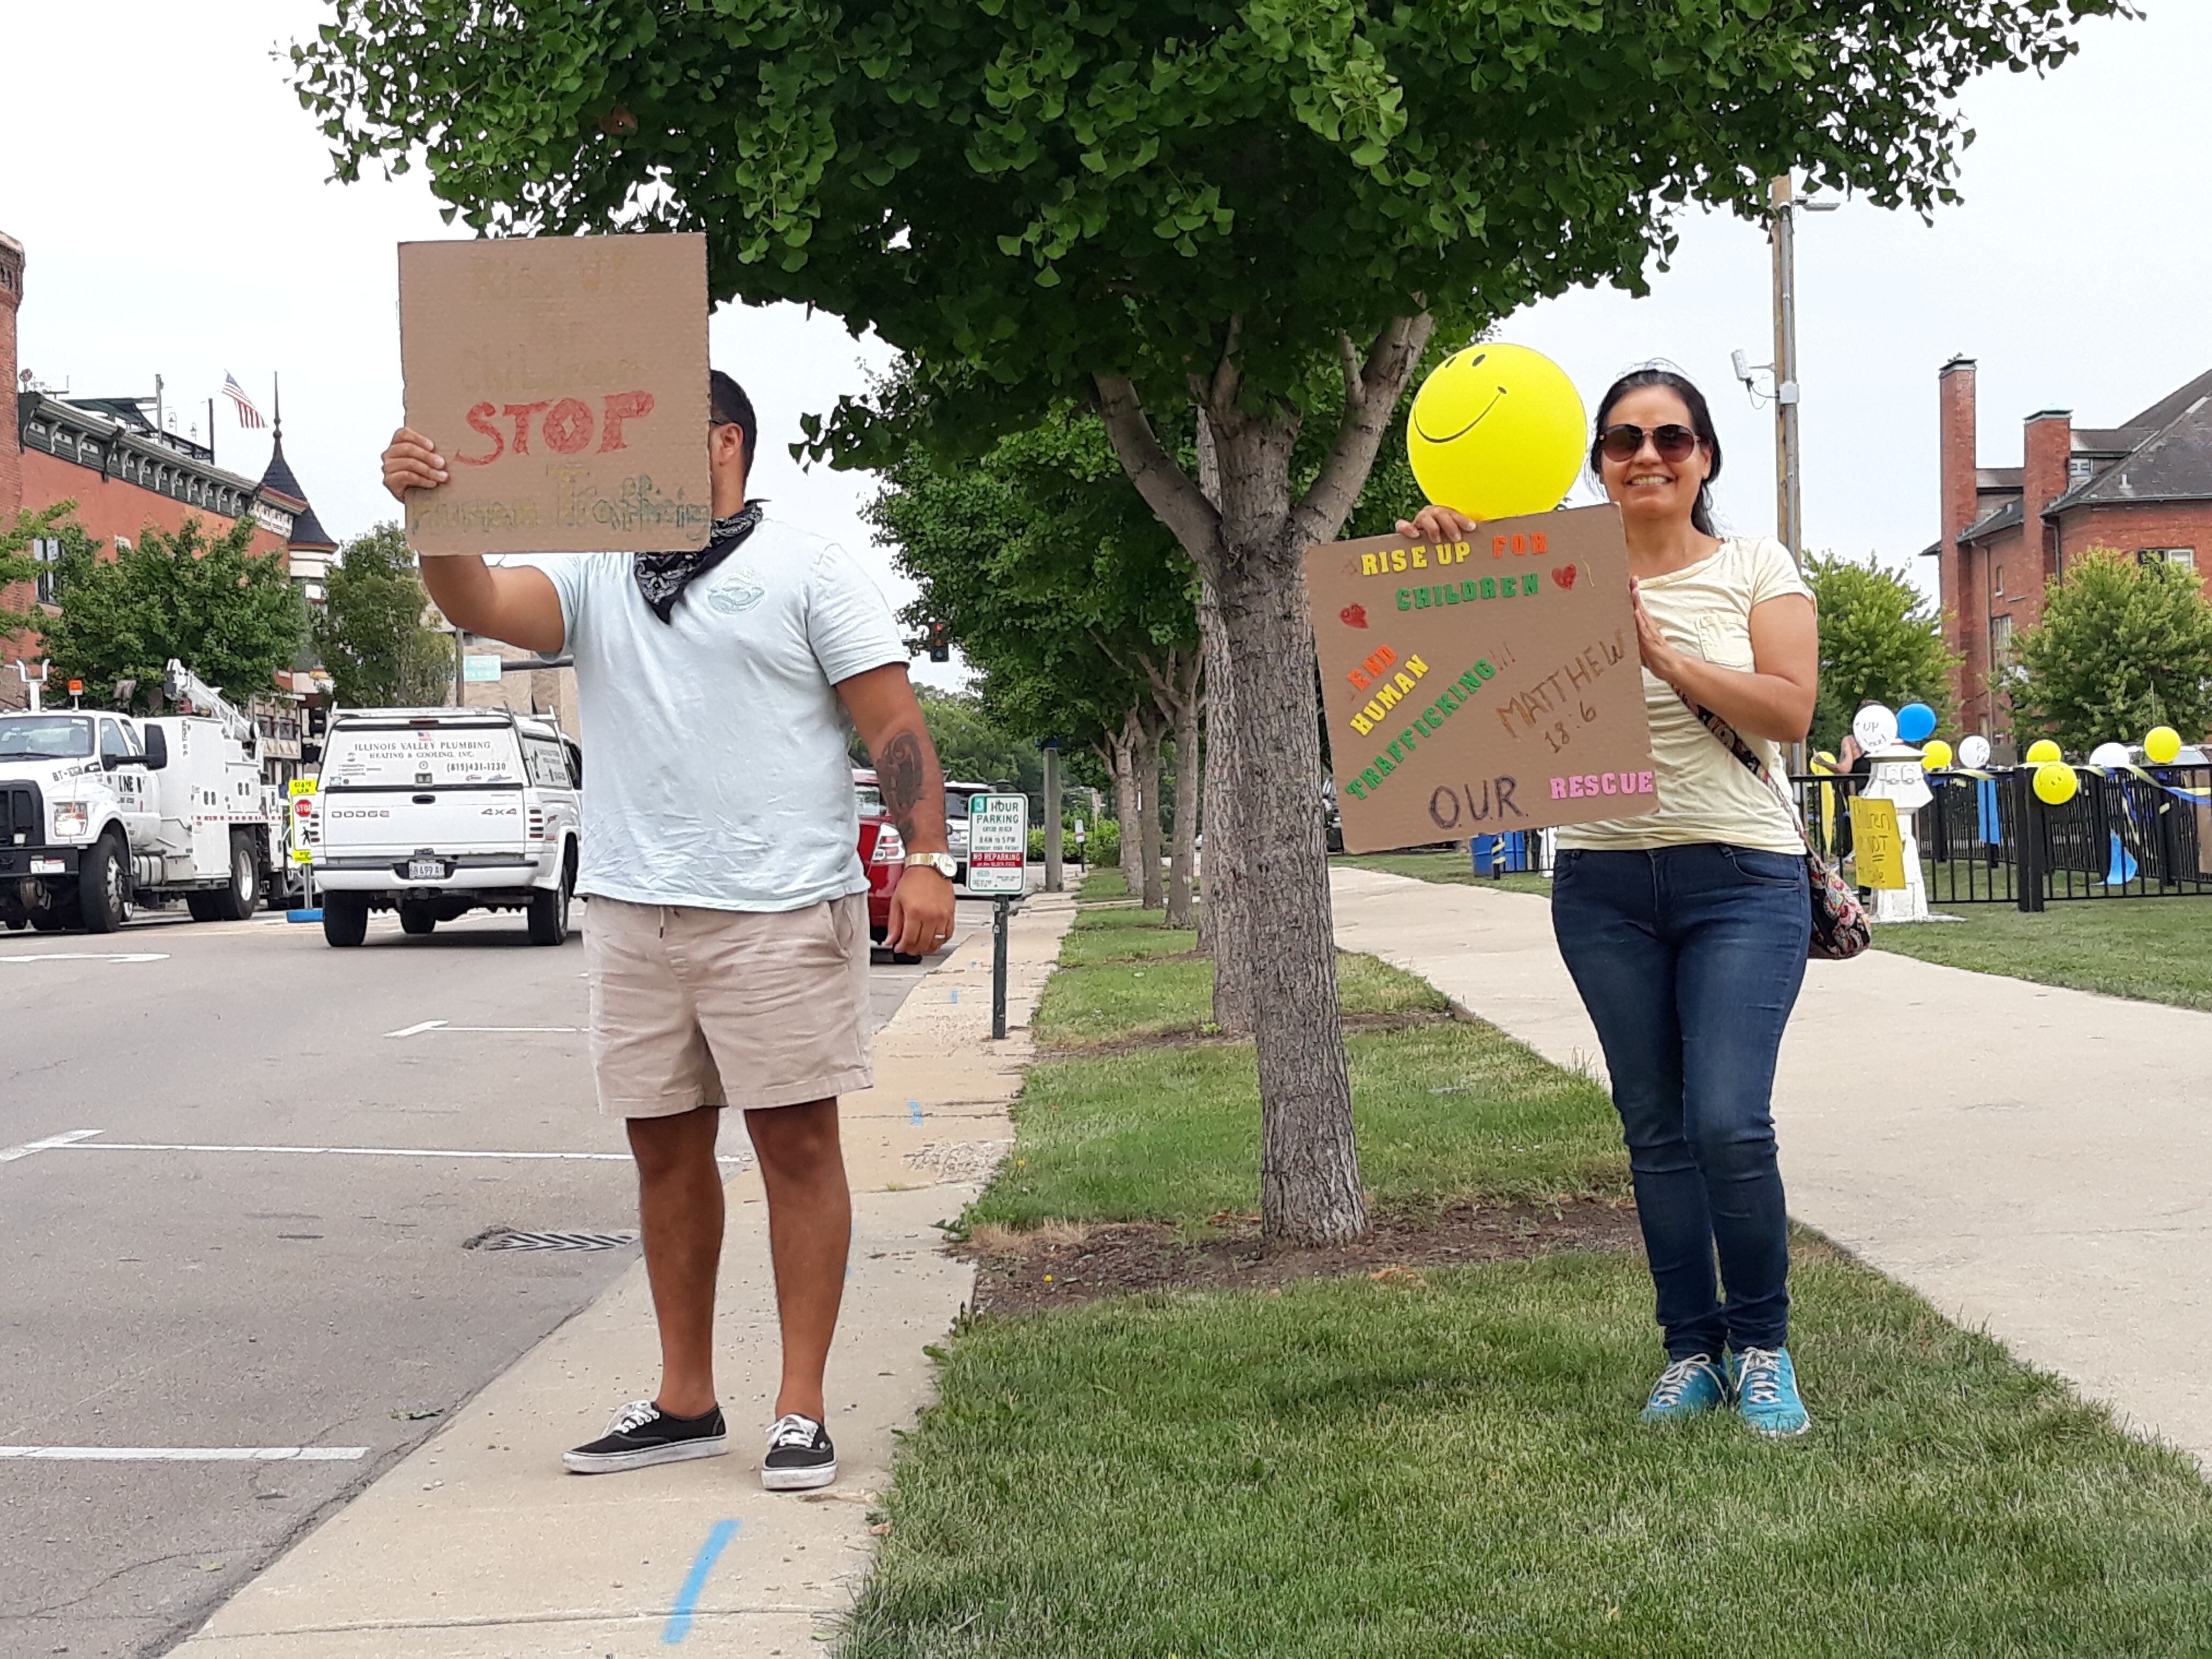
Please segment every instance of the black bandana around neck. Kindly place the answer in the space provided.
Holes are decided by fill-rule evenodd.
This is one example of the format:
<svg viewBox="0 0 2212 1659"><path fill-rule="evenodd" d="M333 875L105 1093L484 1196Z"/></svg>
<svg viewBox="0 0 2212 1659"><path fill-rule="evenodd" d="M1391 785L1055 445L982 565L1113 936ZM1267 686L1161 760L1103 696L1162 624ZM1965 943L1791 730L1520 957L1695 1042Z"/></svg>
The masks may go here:
<svg viewBox="0 0 2212 1659"><path fill-rule="evenodd" d="M674 609L690 583L715 567L744 543L763 520L763 501L749 501L738 513L713 520L708 544L696 550L664 553L641 553L634 556L634 574L645 601L664 623L672 623Z"/></svg>

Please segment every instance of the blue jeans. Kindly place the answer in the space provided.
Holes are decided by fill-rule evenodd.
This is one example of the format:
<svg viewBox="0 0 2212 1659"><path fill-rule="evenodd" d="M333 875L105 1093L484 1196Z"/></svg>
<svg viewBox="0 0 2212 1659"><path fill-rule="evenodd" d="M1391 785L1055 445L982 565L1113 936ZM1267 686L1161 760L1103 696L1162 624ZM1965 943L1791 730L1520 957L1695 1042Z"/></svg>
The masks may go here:
<svg viewBox="0 0 2212 1659"><path fill-rule="evenodd" d="M1553 893L1554 936L1602 1044L1630 1156L1633 1187L1669 1358L1784 1345L1787 1337L1787 1215L1770 1109L1778 1048L1802 981L1810 914L1802 858L1717 843L1638 851L1564 850L1558 854Z"/></svg>

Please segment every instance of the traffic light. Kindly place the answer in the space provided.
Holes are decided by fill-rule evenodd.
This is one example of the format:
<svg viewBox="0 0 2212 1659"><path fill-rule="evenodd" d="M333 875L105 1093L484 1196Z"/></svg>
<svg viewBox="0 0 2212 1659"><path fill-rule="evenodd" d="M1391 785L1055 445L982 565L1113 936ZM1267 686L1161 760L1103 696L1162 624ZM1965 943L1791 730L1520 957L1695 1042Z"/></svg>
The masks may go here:
<svg viewBox="0 0 2212 1659"><path fill-rule="evenodd" d="M951 646L948 624L941 620L934 620L929 625L927 638L927 659L933 662L949 662Z"/></svg>

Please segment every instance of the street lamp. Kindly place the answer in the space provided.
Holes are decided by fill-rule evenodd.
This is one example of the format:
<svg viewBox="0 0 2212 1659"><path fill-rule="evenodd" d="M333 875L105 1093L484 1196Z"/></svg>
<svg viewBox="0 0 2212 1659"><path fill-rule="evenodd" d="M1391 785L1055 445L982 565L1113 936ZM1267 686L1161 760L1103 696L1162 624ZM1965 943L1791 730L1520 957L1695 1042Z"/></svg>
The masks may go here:
<svg viewBox="0 0 2212 1659"><path fill-rule="evenodd" d="M1798 411L1800 398L1796 332L1794 214L1799 209L1814 212L1832 212L1842 204L1834 198L1796 198L1790 175L1775 178L1770 186L1769 234L1773 252L1774 360L1767 365L1749 365L1741 349L1732 354L1734 371L1756 401L1759 396L1753 377L1761 371L1770 374L1776 418L1776 456L1778 534L1796 562L1802 563L1802 531L1800 484L1801 460Z"/></svg>

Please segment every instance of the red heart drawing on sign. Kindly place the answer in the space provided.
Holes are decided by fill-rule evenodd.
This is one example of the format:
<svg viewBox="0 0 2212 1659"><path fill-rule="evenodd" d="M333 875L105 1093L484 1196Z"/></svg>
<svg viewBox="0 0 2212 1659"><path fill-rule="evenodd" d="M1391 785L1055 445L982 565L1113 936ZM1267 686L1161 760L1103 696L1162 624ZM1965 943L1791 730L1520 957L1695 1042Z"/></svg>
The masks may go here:
<svg viewBox="0 0 2212 1659"><path fill-rule="evenodd" d="M1553 580L1564 589L1571 589L1577 578L1577 568L1575 565L1570 564L1553 568L1551 574Z"/></svg>
<svg viewBox="0 0 2212 1659"><path fill-rule="evenodd" d="M1340 619L1348 626L1358 629L1364 629L1369 625L1363 605L1355 603L1344 607L1340 613Z"/></svg>

